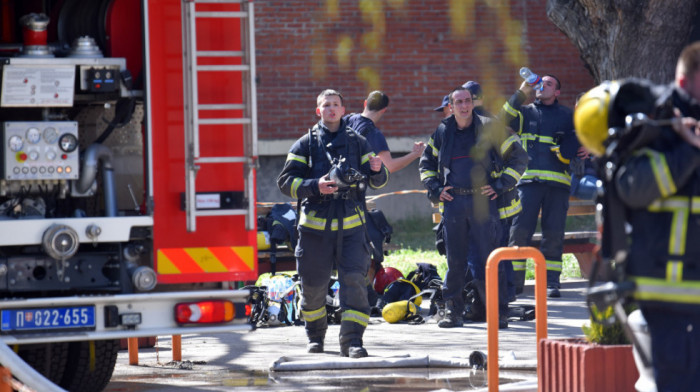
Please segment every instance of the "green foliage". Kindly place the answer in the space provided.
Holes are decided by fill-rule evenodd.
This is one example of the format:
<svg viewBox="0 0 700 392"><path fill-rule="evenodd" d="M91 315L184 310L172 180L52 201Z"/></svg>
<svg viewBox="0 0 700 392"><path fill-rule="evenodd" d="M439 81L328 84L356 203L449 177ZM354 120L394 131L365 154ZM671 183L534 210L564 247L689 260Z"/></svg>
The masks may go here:
<svg viewBox="0 0 700 392"><path fill-rule="evenodd" d="M390 253L384 260L383 265L396 268L402 272L406 276L417 267L417 263L422 263L420 262L436 265L440 276L444 279L445 273L447 269L447 264L444 256L439 255L437 251L430 251L406 249L402 249Z"/></svg>
<svg viewBox="0 0 700 392"><path fill-rule="evenodd" d="M390 222L393 228L391 243L398 245L401 249L394 251L390 251L382 265L396 268L402 272L405 276L416 268L416 264L423 262L436 265L440 276L444 279L447 268L446 258L438 253L435 247L435 234L433 230L434 225L429 218L418 217L406 219L394 222ZM576 258L570 254L564 254L562 278L580 278L581 276ZM529 258L526 279L534 280L534 262ZM269 274L262 274L256 284L260 284L264 278L269 277ZM288 274L294 274L296 271L287 271Z"/></svg>
<svg viewBox="0 0 700 392"><path fill-rule="evenodd" d="M579 266L578 261L573 254L563 254L563 262L561 278L580 278L582 277ZM533 259L527 259L526 266L526 280L534 280L534 272L535 268Z"/></svg>
<svg viewBox="0 0 700 392"><path fill-rule="evenodd" d="M390 222L393 228L391 243L397 245L402 249L435 251L435 234L433 230L434 225L429 217L414 217L393 222Z"/></svg>
<svg viewBox="0 0 700 392"><path fill-rule="evenodd" d="M598 310L595 306L591 309L595 317L591 317L589 324L582 326L582 330L586 338L589 342L605 345L621 345L630 343L625 334L622 324L617 320L611 325L605 325L595 320L602 320L612 318L614 311L612 306L607 307L604 311ZM633 304L625 307L627 315L636 308Z"/></svg>

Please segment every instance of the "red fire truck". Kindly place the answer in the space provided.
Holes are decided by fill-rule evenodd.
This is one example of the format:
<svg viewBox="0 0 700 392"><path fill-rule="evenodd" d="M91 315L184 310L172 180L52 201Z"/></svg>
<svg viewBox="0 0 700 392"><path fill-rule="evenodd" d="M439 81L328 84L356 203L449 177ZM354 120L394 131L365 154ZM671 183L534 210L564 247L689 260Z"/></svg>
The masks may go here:
<svg viewBox="0 0 700 392"><path fill-rule="evenodd" d="M253 3L247 0L0 0L0 125L3 143L0 160L0 340L52 381L70 391L95 391L105 388L114 368L121 338L250 329L245 322L244 306L249 294L246 290L231 290L232 283L257 279L255 192L257 156Z"/></svg>

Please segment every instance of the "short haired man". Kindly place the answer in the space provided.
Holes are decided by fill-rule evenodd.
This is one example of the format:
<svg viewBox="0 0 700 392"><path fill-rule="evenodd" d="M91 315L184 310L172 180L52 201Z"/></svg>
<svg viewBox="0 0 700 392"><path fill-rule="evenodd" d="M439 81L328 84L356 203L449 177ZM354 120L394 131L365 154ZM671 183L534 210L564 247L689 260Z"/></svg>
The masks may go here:
<svg viewBox="0 0 700 392"><path fill-rule="evenodd" d="M297 140L291 147L284 166L277 180L279 189L286 195L301 200L299 215L299 239L295 252L302 290L301 312L305 321L308 344L307 349L311 354L324 352L324 341L327 328L326 296L334 263L338 270L340 305L342 312L340 331L340 354L345 357L360 358L368 355L363 345L362 338L369 319L370 306L367 297L366 276L370 260L365 234L364 192L360 190L360 184L336 182L336 176L330 177L331 169L339 170L339 162L346 165L345 172L354 171L362 175L366 184L375 189L384 186L388 180L389 173L380 158L376 157L365 138L351 131L342 118L345 111L342 96L336 90L324 90L317 98L316 114L322 119L306 134ZM348 176L338 176L338 181L346 180Z"/></svg>
<svg viewBox="0 0 700 392"><path fill-rule="evenodd" d="M675 122L673 126L660 129L645 147L625 155L630 158L622 163L611 184L626 207L624 215L632 228L629 247L624 244L629 253L624 264L627 279L637 283L633 296L638 302L651 336L651 354L657 391L685 391L696 390L700 384L700 359L698 352L700 337L700 243L698 239L700 229L700 128L696 120L700 120L700 42L694 42L682 51L677 63L675 81L658 102L652 118L665 119L683 115L682 121ZM653 132L641 127L632 132ZM600 101L595 100L587 109L594 107Z"/></svg>
<svg viewBox="0 0 700 392"><path fill-rule="evenodd" d="M366 138L375 153L392 174L404 168L420 156L425 148L424 141L414 142L412 151L400 157L393 158L384 135L376 125L387 111L390 100L387 94L379 90L369 93L365 100L362 113L346 116L347 126L359 134ZM374 290L373 283L375 272L382 268L381 263L383 257L380 246L376 240L371 240L376 250L372 252L372 264L368 273L368 291L369 301L372 306L377 303L377 294ZM367 225L375 225L370 216ZM372 231L379 232L378 228Z"/></svg>
<svg viewBox="0 0 700 392"><path fill-rule="evenodd" d="M488 255L499 244L501 227L496 200L504 190L502 185L493 174L498 171L497 162L509 165L502 153L496 132L491 132L486 128L491 126L491 119L473 114L473 102L470 91L460 85L449 96L452 115L443 119L431 137L419 163L420 176L429 198L432 202L441 204L444 228L444 237L448 267L443 288L443 296L447 310L447 317L437 324L442 328L462 327L465 307L463 295L466 272L468 266L481 299L485 301L485 266ZM499 297L500 310L499 327L507 328L507 304L505 294ZM472 261L468 262L468 256L472 256Z"/></svg>
<svg viewBox="0 0 700 392"><path fill-rule="evenodd" d="M392 174L406 167L414 160L419 158L425 148L425 144L421 141L413 143L412 151L405 155L397 158L393 158L389 149L386 139L380 130L376 125L387 111L389 104L389 97L384 93L380 91L374 91L369 94L364 102L364 108L362 113L358 114L353 114L347 117L347 125L355 131L366 138L375 152L382 160L382 161Z"/></svg>
<svg viewBox="0 0 700 392"><path fill-rule="evenodd" d="M503 114L507 123L516 124L512 128L517 131L528 154L529 158L527 169L517 184L523 211L515 217L511 229L510 246L528 246L536 229L538 218L541 212L542 241L540 249L547 263L547 296L553 298L561 297L559 279L562 269L562 258L566 219L569 203L571 175L568 171L570 159L574 157L580 145L575 136L572 110L559 104L558 100L561 90L561 82L554 75L545 75L542 79L542 87L537 89L535 102L528 105L522 105L534 88L525 81L503 106ZM525 260L514 261L516 291L523 291L525 275Z"/></svg>
<svg viewBox="0 0 700 392"><path fill-rule="evenodd" d="M515 216L521 212L522 208L516 185L526 168L528 157L522 146L519 137L507 126L501 150L507 153L512 158L510 166L501 167L499 172L495 174L505 188L501 195L497 198L498 210L503 228L503 232L498 246L508 247L510 231ZM483 92L479 83L471 80L461 86L469 90L474 98L474 113L486 117L493 117L483 106ZM507 287L507 294L509 302L515 301L516 293L513 266L511 260L504 260L498 265L505 275L503 279ZM466 317L478 320L485 319L485 310L474 309L468 310Z"/></svg>

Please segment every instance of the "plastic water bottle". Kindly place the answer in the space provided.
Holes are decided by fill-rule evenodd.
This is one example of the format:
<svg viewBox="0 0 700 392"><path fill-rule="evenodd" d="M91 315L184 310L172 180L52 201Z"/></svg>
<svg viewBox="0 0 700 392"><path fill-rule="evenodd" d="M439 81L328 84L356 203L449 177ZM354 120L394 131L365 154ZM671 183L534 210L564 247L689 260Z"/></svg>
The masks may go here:
<svg viewBox="0 0 700 392"><path fill-rule="evenodd" d="M534 87L536 88L540 88L542 84L542 80L537 74L533 73L530 69L526 67L522 67L519 72L521 77L529 84Z"/></svg>
<svg viewBox="0 0 700 392"><path fill-rule="evenodd" d="M293 290L289 291L290 290L290 289L294 284L294 283L291 277L286 277L283 281L283 287L282 291L285 292L290 291L287 294L284 298L287 302L292 302L294 298L294 292Z"/></svg>
<svg viewBox="0 0 700 392"><path fill-rule="evenodd" d="M331 287L331 290L332 288L334 298L337 298L338 296L338 292L340 285L338 281L335 281Z"/></svg>
<svg viewBox="0 0 700 392"><path fill-rule="evenodd" d="M266 284L266 285L268 289L268 298L271 300L276 300L278 295L277 284L277 283L276 279L268 278Z"/></svg>

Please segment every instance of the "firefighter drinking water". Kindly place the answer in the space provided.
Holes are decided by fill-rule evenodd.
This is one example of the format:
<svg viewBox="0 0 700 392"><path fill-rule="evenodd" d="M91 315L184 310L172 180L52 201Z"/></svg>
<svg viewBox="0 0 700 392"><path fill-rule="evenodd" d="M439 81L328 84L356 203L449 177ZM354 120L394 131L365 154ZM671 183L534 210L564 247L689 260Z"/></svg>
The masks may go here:
<svg viewBox="0 0 700 392"><path fill-rule="evenodd" d="M308 133L297 140L290 149L283 169L278 179L278 186L285 195L302 201L299 216L299 240L295 253L302 289L301 315L304 319L308 341L307 351L311 353L324 353L324 341L327 328L326 297L333 268L337 267L340 286L340 306L342 310L340 333L340 356L358 358L369 355L363 345L362 338L370 316L370 311L365 280L370 261L370 251L367 238L364 192L367 185L374 189L383 187L388 181L389 172L372 150L366 139L350 130L342 119L345 109L342 95L334 90L324 90L317 98L316 113L321 119Z"/></svg>

